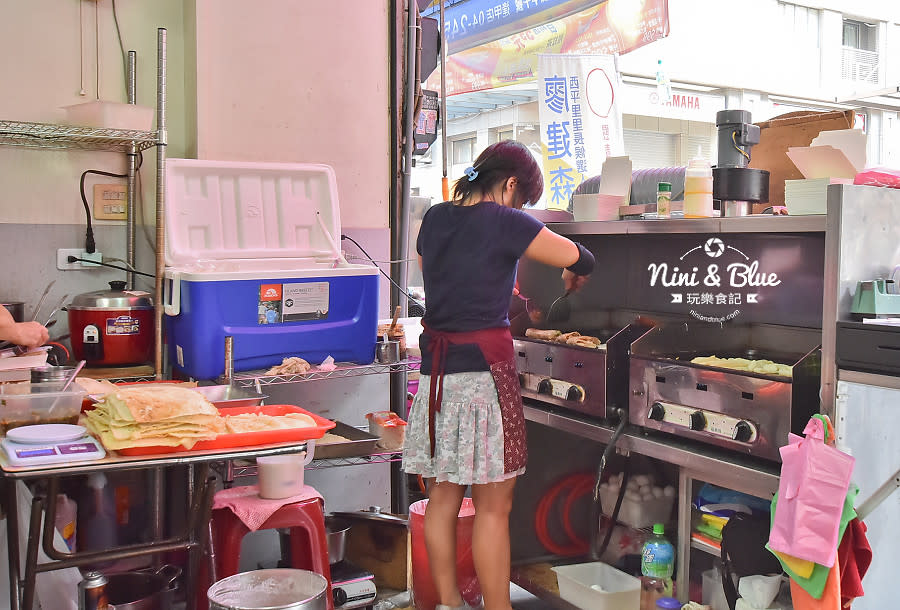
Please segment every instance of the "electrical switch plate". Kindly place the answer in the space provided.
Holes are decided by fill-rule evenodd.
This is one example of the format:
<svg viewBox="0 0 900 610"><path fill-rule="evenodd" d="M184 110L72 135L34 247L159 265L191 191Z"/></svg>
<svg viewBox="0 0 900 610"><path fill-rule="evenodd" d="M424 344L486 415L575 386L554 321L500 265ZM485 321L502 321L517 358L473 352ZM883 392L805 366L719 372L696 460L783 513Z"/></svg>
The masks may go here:
<svg viewBox="0 0 900 610"><path fill-rule="evenodd" d="M96 184L93 186L94 194L93 200L94 204L94 218L106 220L126 220L127 216L126 186L118 184Z"/></svg>

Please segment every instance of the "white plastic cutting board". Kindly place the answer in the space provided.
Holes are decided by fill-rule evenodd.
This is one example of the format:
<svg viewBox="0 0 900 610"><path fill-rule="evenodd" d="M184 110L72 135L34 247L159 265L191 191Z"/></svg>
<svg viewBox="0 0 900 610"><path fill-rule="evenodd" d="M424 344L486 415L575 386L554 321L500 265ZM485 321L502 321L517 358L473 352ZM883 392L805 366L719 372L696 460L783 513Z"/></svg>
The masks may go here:
<svg viewBox="0 0 900 610"><path fill-rule="evenodd" d="M166 165L166 264L171 267L193 265L200 261L272 258L338 258L341 230L335 174L330 166L318 164L231 162L185 159L168 159Z"/></svg>

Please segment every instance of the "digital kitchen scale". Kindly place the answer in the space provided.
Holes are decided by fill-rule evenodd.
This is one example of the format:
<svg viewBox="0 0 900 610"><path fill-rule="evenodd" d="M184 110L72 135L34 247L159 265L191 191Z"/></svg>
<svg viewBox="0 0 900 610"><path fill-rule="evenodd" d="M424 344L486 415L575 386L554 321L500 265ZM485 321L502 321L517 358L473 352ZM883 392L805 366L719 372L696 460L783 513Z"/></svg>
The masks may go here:
<svg viewBox="0 0 900 610"><path fill-rule="evenodd" d="M106 455L105 450L94 438L89 435L84 427L70 424L37 424L10 429L0 443L11 464L15 466L28 466L100 459Z"/></svg>

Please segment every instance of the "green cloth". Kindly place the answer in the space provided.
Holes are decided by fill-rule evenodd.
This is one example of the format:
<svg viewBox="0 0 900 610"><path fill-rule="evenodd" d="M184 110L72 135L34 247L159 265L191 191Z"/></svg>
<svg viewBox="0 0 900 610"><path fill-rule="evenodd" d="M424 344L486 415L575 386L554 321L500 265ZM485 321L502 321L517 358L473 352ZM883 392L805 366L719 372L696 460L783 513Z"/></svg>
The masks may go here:
<svg viewBox="0 0 900 610"><path fill-rule="evenodd" d="M818 564L814 564L812 575L807 579L798 576L773 552L787 574L801 587L815 599L822 599L827 579L831 568ZM842 539L847 525L856 515L854 504L859 491L859 487L851 483L844 504L840 522L838 541ZM774 519L778 496L777 492L772 501L770 517L770 527ZM766 548L772 552L767 543Z"/></svg>
<svg viewBox="0 0 900 610"><path fill-rule="evenodd" d="M695 530L712 539L718 542L721 542L722 536L722 528L714 526L710 524L701 522L695 526Z"/></svg>

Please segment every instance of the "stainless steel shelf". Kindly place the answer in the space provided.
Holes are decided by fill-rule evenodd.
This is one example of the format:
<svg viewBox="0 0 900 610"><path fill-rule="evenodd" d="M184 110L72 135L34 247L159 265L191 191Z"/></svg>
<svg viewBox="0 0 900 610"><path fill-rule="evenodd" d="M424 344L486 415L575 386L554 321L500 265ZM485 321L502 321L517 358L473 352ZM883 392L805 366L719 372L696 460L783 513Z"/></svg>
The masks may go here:
<svg viewBox="0 0 900 610"><path fill-rule="evenodd" d="M419 369L419 361L402 361L394 364L387 364L375 363L359 365L350 363L339 363L334 371L324 371L312 370L308 373L288 375L266 375L264 370L238 373L233 377L232 383L240 387L249 388L258 388L270 385L291 383L340 378L374 374L396 373Z"/></svg>
<svg viewBox="0 0 900 610"><path fill-rule="evenodd" d="M753 215L742 217L684 219L659 219L549 223L548 227L555 232L565 235L664 234L738 233L792 233L825 232L826 215L783 216L763 215Z"/></svg>
<svg viewBox="0 0 900 610"><path fill-rule="evenodd" d="M314 470L337 467L366 465L384 463L399 462L402 456L402 452L379 452L361 456L344 457L336 458L314 459L310 463L305 466L305 470ZM234 464L230 472L231 479L247 477L252 477L257 475L257 468L256 464L238 465Z"/></svg>
<svg viewBox="0 0 900 610"><path fill-rule="evenodd" d="M741 456L722 451L710 446L691 444L675 437L667 438L645 435L637 428L627 428L616 445L620 450L633 452L680 466L694 478L764 498L770 498L777 492L780 468L775 464L759 464ZM598 421L591 421L550 411L527 403L524 408L525 419L602 443L607 443L612 439L613 428Z"/></svg>
<svg viewBox="0 0 900 610"><path fill-rule="evenodd" d="M76 149L125 153L131 152L133 146L136 151L142 151L158 145L157 132L153 132L37 123L0 120L0 145L50 149Z"/></svg>

